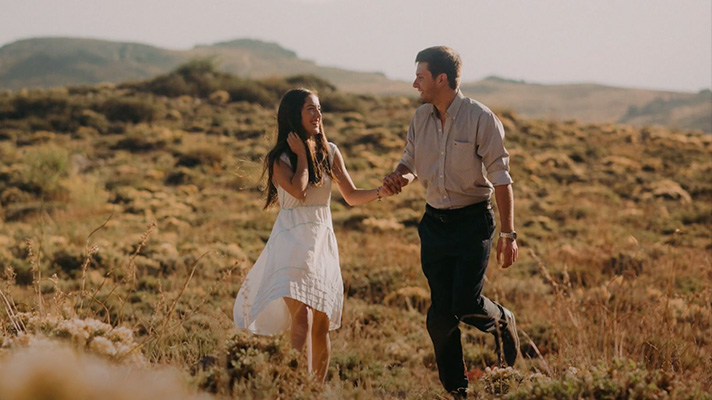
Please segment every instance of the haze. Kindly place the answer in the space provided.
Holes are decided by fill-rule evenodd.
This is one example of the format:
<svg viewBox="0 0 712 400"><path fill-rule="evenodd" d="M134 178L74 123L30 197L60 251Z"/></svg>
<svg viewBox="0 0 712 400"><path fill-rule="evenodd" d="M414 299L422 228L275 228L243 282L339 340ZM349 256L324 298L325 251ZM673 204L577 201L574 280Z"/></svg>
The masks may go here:
<svg viewBox="0 0 712 400"><path fill-rule="evenodd" d="M274 42L324 66L334 66L361 71L381 72L394 79L409 80L414 76L414 55L424 47L443 44L454 47L464 57L463 81L475 81L490 75L539 83L593 82L615 86L694 92L712 87L712 0L596 0L483 1L363 0L262 0L257 1L221 0L126 0L118 2L90 0L30 0L16 1L4 0L0 12L0 46L21 39L45 36L83 37L144 43L161 47L180 49L239 38L251 38Z"/></svg>

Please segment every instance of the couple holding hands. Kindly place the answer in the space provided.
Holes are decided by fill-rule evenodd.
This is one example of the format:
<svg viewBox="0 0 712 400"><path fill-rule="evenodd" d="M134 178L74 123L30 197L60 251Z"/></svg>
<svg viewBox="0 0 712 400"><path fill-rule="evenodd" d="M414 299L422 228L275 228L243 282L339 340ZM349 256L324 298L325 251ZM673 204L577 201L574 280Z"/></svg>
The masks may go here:
<svg viewBox="0 0 712 400"><path fill-rule="evenodd" d="M504 130L500 121L486 106L463 95L459 89L461 57L449 47L439 46L422 50L416 57L416 77L413 83L424 104L417 109L409 127L403 156L395 170L384 178L382 186L374 189L357 189L350 177L338 147L326 140L317 94L301 88L285 93L279 105L277 142L265 158L265 170L268 176L266 208L278 201L280 210L265 248L248 274L238 293L233 311L236 326L256 334L273 335L289 329L292 347L304 353L309 371L321 382L325 379L331 354L329 332L340 327L343 298L343 289L337 245L329 209L332 181L349 205L360 205L397 194L417 177L426 190L425 212L418 228L421 244L421 265L430 287L431 301L426 324L433 343L440 380L447 391L457 398L465 398L467 386L459 326L462 322L494 335L499 361L513 366L519 353L519 341L513 312L481 295L495 232L495 218L490 199L493 193L498 206L501 227L496 249L498 263L505 269L516 261L518 251L514 226L512 180L509 173L509 156L503 144Z"/></svg>

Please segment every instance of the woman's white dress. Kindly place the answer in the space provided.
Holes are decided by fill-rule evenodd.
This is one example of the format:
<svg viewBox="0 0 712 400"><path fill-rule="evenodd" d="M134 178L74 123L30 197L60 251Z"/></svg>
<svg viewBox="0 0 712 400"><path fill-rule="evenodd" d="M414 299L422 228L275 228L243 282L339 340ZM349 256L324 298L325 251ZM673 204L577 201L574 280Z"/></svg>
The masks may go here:
<svg viewBox="0 0 712 400"><path fill-rule="evenodd" d="M259 335L272 335L280 333L289 328L291 318L283 297L293 298L329 316L329 329L334 330L340 326L343 301L343 286L336 239L334 234L330 210L331 182L330 177L325 177L324 184L318 187L310 184L307 189L305 201L300 201L281 188L277 187L278 200L281 208L265 248L244 280L236 298L233 311L234 323L238 327ZM333 143L329 143L331 163L337 148ZM281 160L290 165L288 157L283 153Z"/></svg>

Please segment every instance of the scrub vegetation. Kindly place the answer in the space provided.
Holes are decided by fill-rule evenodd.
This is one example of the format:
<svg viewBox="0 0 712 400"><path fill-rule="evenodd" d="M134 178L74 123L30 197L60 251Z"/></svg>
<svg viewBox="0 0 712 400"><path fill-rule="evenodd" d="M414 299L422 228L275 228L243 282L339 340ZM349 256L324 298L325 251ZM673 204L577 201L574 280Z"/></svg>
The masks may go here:
<svg viewBox="0 0 712 400"><path fill-rule="evenodd" d="M332 362L323 388L302 371L300 355L289 350L288 337L255 337L232 327L232 305L239 286L267 240L278 209L263 210L261 162L275 135L277 102L286 89L303 85L320 91L327 137L339 146L357 186L373 187L396 165L417 101L402 97L372 97L341 92L322 79L311 76L249 80L218 72L209 62L196 61L151 81L0 93L0 391L3 399L73 398L418 399L447 398L439 383L424 319L429 300L427 284L420 270L417 226L424 207L424 190L417 184L384 201L352 209L335 193L331 203L346 293L342 327L332 333ZM514 369L496 369L492 338L464 326L465 360L475 398L545 399L712 398L712 136L701 132L521 118L509 110L495 110L505 126L513 173L520 261L503 271L491 260L484 294L516 312L524 356Z"/></svg>

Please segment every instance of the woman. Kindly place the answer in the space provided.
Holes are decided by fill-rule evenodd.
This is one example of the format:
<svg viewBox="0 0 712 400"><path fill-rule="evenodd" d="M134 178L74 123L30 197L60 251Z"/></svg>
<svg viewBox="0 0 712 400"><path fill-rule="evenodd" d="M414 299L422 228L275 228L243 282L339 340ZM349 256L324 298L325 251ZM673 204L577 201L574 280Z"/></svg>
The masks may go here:
<svg viewBox="0 0 712 400"><path fill-rule="evenodd" d="M321 383L325 379L331 354L329 332L340 327L343 297L343 286L339 264L337 243L333 231L330 209L331 182L335 181L346 202L351 205L360 205L392 195L381 187L369 190L357 189L347 171L340 150L325 137L319 100L315 93L304 89L295 89L286 93L281 100L278 112L278 130L277 143L266 156L264 170L268 175L266 208L278 201L281 209L264 250L247 276L237 296L233 311L235 326L257 334L272 335L290 329L291 347L305 353L308 369Z"/></svg>

